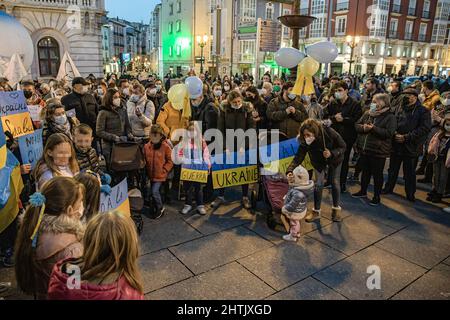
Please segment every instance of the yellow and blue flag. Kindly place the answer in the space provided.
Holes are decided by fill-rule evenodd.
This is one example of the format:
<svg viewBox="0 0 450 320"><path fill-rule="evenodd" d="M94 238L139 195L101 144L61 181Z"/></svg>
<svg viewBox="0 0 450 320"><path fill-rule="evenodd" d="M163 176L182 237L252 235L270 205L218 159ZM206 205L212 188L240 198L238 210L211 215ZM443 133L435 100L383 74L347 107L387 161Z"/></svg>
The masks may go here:
<svg viewBox="0 0 450 320"><path fill-rule="evenodd" d="M3 127L1 121L0 122L0 169L1 169L6 166L7 152L6 136L3 130Z"/></svg>

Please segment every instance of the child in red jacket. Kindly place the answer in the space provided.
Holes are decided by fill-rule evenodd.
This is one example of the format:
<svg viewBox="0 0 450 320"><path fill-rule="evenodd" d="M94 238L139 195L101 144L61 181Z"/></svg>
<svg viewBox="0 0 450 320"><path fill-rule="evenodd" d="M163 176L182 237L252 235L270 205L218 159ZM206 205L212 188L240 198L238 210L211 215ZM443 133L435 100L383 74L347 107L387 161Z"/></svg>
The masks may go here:
<svg viewBox="0 0 450 320"><path fill-rule="evenodd" d="M165 209L163 205L160 191L161 187L166 181L169 173L173 169L172 149L166 139L163 128L158 125L153 125L150 134L150 142L144 146L144 151L145 155L147 176L151 183L151 191L155 209L155 214L154 218L157 219L161 217L164 213Z"/></svg>

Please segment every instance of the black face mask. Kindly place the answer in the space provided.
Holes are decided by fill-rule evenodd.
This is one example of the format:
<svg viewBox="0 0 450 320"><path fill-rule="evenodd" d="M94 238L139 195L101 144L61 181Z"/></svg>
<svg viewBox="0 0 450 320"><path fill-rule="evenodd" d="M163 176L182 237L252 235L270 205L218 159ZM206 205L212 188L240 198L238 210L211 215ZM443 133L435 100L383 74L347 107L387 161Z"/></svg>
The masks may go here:
<svg viewBox="0 0 450 320"><path fill-rule="evenodd" d="M409 98L408 97L404 97L403 100L403 105L405 106L409 106L410 104Z"/></svg>
<svg viewBox="0 0 450 320"><path fill-rule="evenodd" d="M30 99L33 95L33 92L29 90L25 90L24 93L24 95L26 99Z"/></svg>

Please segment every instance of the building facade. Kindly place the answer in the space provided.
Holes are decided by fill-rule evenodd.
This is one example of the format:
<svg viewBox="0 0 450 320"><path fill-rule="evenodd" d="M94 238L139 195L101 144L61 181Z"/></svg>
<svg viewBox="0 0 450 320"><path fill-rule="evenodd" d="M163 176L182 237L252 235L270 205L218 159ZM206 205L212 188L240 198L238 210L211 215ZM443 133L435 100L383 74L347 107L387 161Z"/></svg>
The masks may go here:
<svg viewBox="0 0 450 320"><path fill-rule="evenodd" d="M150 58L150 68L152 72L161 75L163 74L162 55L161 39L160 35L161 19L161 12L162 6L161 4L157 4L154 9L151 13L150 22L150 54L149 52Z"/></svg>
<svg viewBox="0 0 450 320"><path fill-rule="evenodd" d="M71 0L69 4L66 0L55 0L51 1L41 0L0 0L0 9L13 16L21 22L30 33L35 51L33 63L31 67L31 76L35 79L47 79L56 77L63 56L66 51L70 54L77 68L83 76L93 74L99 77L103 75L102 38L102 26L104 22L105 12L104 0Z"/></svg>

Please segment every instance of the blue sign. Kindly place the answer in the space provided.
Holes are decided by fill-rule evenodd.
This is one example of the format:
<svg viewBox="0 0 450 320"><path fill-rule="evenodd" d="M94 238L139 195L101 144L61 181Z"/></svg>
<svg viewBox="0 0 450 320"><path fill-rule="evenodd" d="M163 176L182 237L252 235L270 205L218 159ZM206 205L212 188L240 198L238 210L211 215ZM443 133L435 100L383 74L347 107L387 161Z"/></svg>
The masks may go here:
<svg viewBox="0 0 450 320"><path fill-rule="evenodd" d="M37 163L41 158L43 154L42 128L38 130L34 130L36 131L32 134L27 135L18 138L19 146L21 154L22 160L22 164L31 164L31 168L34 169Z"/></svg>

